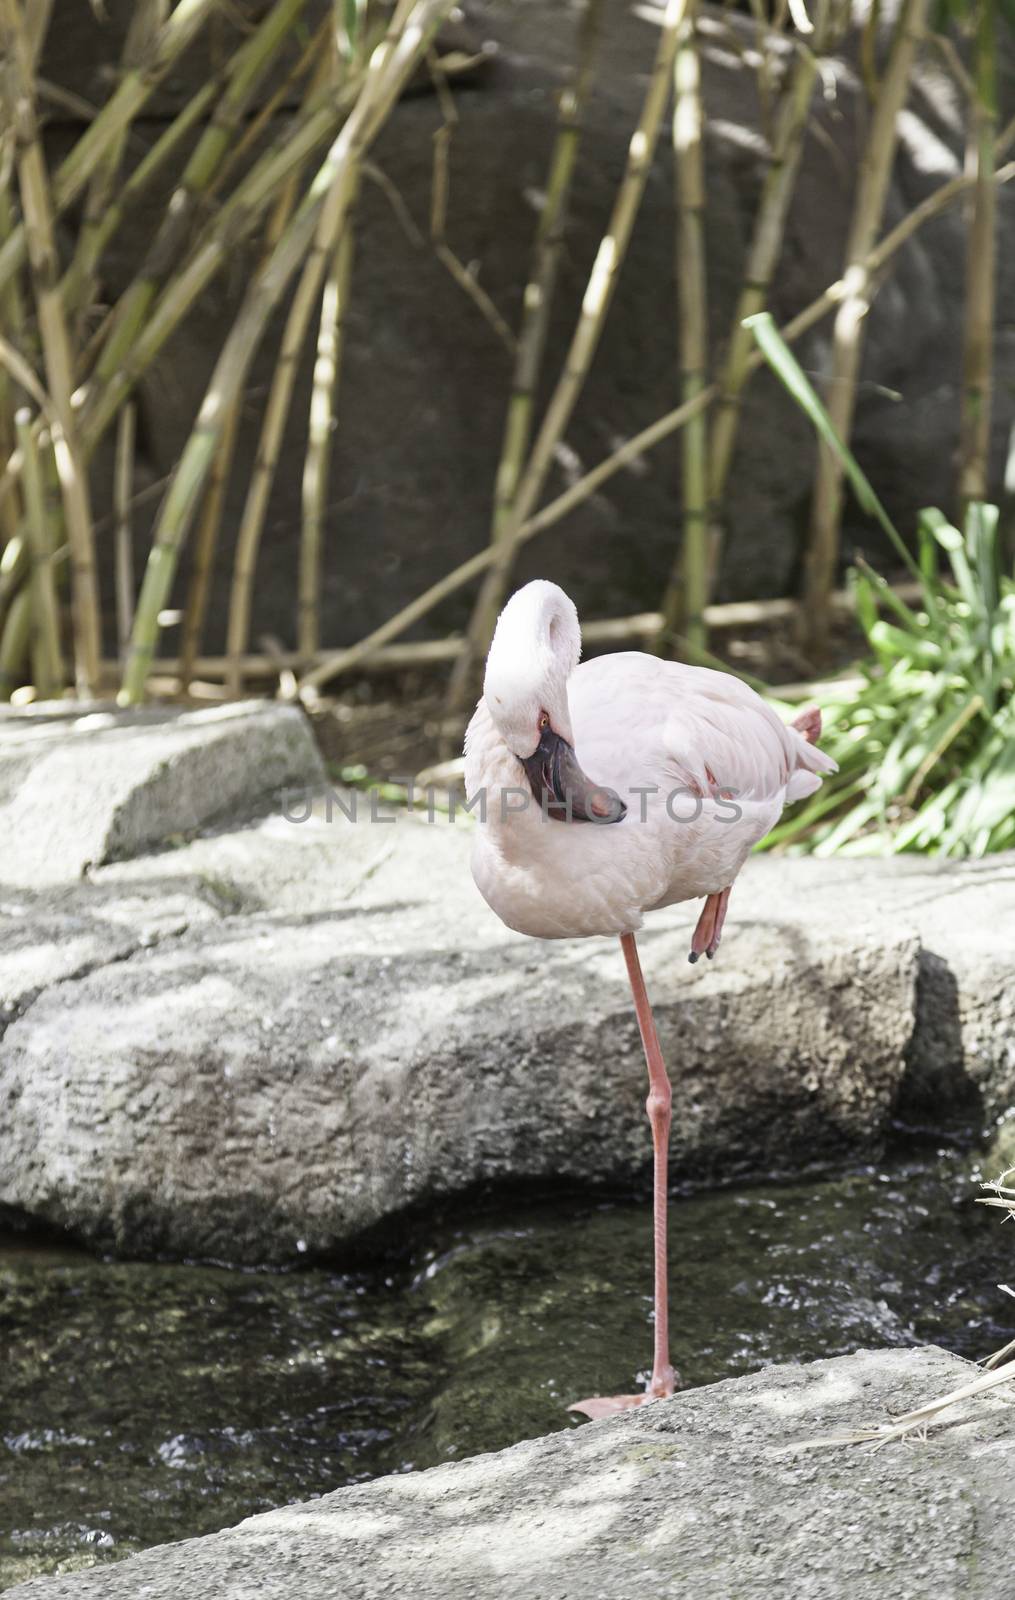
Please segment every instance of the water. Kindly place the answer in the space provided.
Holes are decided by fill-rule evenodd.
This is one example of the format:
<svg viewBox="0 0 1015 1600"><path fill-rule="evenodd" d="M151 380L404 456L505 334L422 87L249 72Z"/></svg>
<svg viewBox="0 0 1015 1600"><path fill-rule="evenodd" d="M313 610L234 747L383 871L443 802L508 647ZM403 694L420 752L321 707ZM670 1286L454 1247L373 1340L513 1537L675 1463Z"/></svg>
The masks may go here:
<svg viewBox="0 0 1015 1600"><path fill-rule="evenodd" d="M342 1272L318 1266L286 1274L106 1260L16 1237L0 1238L0 1588L45 1573L121 1556L149 1544L209 1532L255 1512L387 1472L423 1467L578 1423L563 1406L590 1393L627 1391L650 1352L650 1225L645 1200L558 1196L414 1224L401 1257L369 1272ZM933 1341L977 1358L1015 1335L1015 1303L995 1287L1015 1274L1015 1246L989 1211L974 1204L973 1158L955 1149L908 1156L830 1182L805 1181L698 1195L674 1201L672 1220L674 1358L688 1380L700 1385L776 1362L845 1353L861 1346Z"/></svg>

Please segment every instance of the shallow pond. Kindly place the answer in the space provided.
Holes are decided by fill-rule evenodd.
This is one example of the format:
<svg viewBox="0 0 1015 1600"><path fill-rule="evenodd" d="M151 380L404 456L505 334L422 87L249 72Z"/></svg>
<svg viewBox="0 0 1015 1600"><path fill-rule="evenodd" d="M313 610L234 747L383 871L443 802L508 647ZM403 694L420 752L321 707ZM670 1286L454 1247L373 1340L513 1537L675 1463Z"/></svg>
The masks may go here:
<svg viewBox="0 0 1015 1600"><path fill-rule="evenodd" d="M101 1260L15 1235L0 1240L0 1587L63 1568L121 1556L144 1545L208 1532L260 1510L387 1472L409 1470L579 1423L564 1406L587 1393L626 1391L651 1349L650 1219L646 1200L555 1196L412 1224L400 1257L368 1273L315 1266L285 1273ZM901 1156L833 1181L802 1181L679 1197L672 1206L674 1357L690 1382L704 1384L775 1362L845 1353L861 1346L933 1341L975 1358L994 1350L1015 1334L1015 1303L996 1288L1015 1271L1015 1251L992 1213L974 1204L976 1165L969 1153L949 1149Z"/></svg>

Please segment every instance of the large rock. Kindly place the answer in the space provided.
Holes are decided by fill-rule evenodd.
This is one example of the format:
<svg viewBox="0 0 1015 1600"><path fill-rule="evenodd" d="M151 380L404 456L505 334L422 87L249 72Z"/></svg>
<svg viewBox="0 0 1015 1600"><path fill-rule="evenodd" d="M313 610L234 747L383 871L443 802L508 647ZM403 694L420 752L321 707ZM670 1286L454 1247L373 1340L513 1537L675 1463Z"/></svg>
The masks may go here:
<svg viewBox="0 0 1015 1600"><path fill-rule="evenodd" d="M333 1597L366 1600L412 1595L413 1600L646 1600L766 1600L775 1593L789 1600L924 1600L997 1600L1011 1593L1011 1525L1015 1502L1015 1441L1009 1401L989 1396L961 1405L919 1448L812 1448L813 1442L874 1424L946 1392L976 1373L965 1362L934 1348L864 1352L802 1366L777 1367L694 1391L617 1418L417 1474L398 1475L257 1516L213 1536L148 1550L120 1564L21 1585L10 1592L21 1600L226 1600Z"/></svg>
<svg viewBox="0 0 1015 1600"><path fill-rule="evenodd" d="M1010 953L1015 946L1015 853L974 860L938 860L912 856L860 862L848 859L767 861L763 870L780 884L780 892L807 901L806 917L847 926L864 923L876 930L911 929L920 946L915 1014L898 1108L903 1115L935 1120L954 1111L987 1124L1008 1117L1015 1102L1015 998L1011 981ZM752 874L752 888L765 881Z"/></svg>
<svg viewBox="0 0 1015 1600"><path fill-rule="evenodd" d="M312 916L242 918L195 931L45 993L6 1032L0 1077L0 1200L73 1228L95 1243L256 1261L342 1245L405 1206L490 1180L631 1178L647 1164L644 1067L623 970L612 943L472 948L468 927L418 944L418 924L395 903L374 910L366 939L342 905ZM678 1173L728 1176L872 1148L885 1126L902 1079L914 1000L918 945L910 934L869 939L850 929L816 939L747 927L724 966L684 979L687 929L656 931L645 940L661 1035L675 1081L673 1154Z"/></svg>
<svg viewBox="0 0 1015 1600"><path fill-rule="evenodd" d="M254 828L202 839L173 853L106 869L77 891L73 912L107 928L118 904L168 884L200 913L179 909L175 937L150 938L125 930L105 963L68 954L47 990L22 916L7 923L9 1015L20 991L32 1000L0 1045L0 1200L119 1249L158 1249L259 1261L347 1243L403 1207L485 1181L533 1178L629 1179L647 1166L644 1067L621 962L611 942L538 945L509 934L478 899L467 872L468 831L443 822L375 821L361 798L360 822L269 818ZM675 1156L678 1172L727 1176L871 1148L884 1129L902 1079L914 1005L918 941L904 928L871 936L848 923L833 931L806 917L795 893L767 901L765 923L746 917L718 965L687 968L688 910L676 912L642 940L675 1084Z"/></svg>
<svg viewBox="0 0 1015 1600"><path fill-rule="evenodd" d="M211 884L181 887L170 878L162 882L154 879L127 892L115 886L98 890L39 893L0 886L0 1028L27 1009L43 990L125 959L129 955L221 914L222 906Z"/></svg>
<svg viewBox="0 0 1015 1600"><path fill-rule="evenodd" d="M361 635L486 543L509 384L511 360L490 327L426 246L413 245L382 189L363 185L352 302L346 328L322 598L323 638L334 645ZM574 58L576 8L540 0L470 0L466 20L475 44L489 39L499 47L479 86L457 93L460 123L452 148L449 240L511 322L517 319L553 145L557 94ZM967 233L959 206L923 228L899 255L869 314L855 435L857 453L902 528L923 504L953 502ZM673 280L672 154L663 136L597 359L547 488L550 495L675 404L678 387ZM525 548L518 573L551 577L570 588L586 616L640 611L658 604L680 538L679 445L675 439L613 479L555 532ZM817 448L809 425L773 379L759 374L749 389L727 499L722 594L734 598L787 593L794 585ZM728 337L767 157L758 98L753 24L729 9L704 8L709 329L714 353ZM599 71L579 151L574 201L545 363L547 385L559 373L636 123L659 30L652 6L606 5ZM854 41L825 70L826 93L805 151L771 302L780 320L799 311L839 277L868 118ZM151 484L173 469L253 265L256 243L208 291L140 388L140 482ZM963 167L963 93L931 51L919 62L886 204L886 228ZM252 632L293 643L301 479L311 375L310 352L300 370L261 553ZM374 152L424 234L428 225L433 138L441 117L433 96L416 96L399 105ZM84 93L100 93L95 58L115 59L115 38L80 4L72 31L55 30L53 68ZM255 360L224 527L236 527L257 449L259 417L279 343L277 322ZM131 281L166 207L168 191L155 186L136 206L105 262L104 299ZM1013 412L1015 341L1003 331L997 339L991 478L998 493ZM998 193L998 305L1015 296L1015 185ZM210 642L221 644L233 555L228 536L218 557ZM828 364L827 324L801 343L803 365L819 374ZM845 540L880 548L878 531L848 502ZM444 603L422 630L461 623L472 598L467 590ZM146 558L149 529L143 507L135 518L138 563ZM100 503L113 476L101 462L94 476ZM65 128L52 136L62 150L71 136ZM128 0L109 7L122 21Z"/></svg>
<svg viewBox="0 0 1015 1600"><path fill-rule="evenodd" d="M244 702L208 710L189 712L158 710L2 717L0 721L0 837L4 842L0 882L26 886L66 882L103 863L139 854L176 835L190 833L227 814L250 813L259 802L287 785L318 786L325 771L304 716L293 707Z"/></svg>
<svg viewBox="0 0 1015 1600"><path fill-rule="evenodd" d="M0 878L0 1201L107 1247L263 1261L351 1245L404 1210L490 1181L632 1181L648 1171L644 1068L622 962L612 941L530 942L507 931L478 898L466 863L472 824L400 814L352 792L304 805L322 770L301 716L282 707L95 728L65 720L8 740L7 809L22 820ZM1015 1091L1015 1029L1005 956L1015 938L1015 877L1009 857L978 864L755 859L738 884L718 961L686 965L693 904L648 919L640 944L674 1086L673 1166L678 1177L723 1179L874 1153L896 1113L922 1120L951 1106L990 1119L1006 1112ZM237 808L289 776L290 810L186 840L179 837L231 801ZM85 861L138 851L171 833L176 848L80 872ZM16 882L40 864L59 886L29 890Z"/></svg>

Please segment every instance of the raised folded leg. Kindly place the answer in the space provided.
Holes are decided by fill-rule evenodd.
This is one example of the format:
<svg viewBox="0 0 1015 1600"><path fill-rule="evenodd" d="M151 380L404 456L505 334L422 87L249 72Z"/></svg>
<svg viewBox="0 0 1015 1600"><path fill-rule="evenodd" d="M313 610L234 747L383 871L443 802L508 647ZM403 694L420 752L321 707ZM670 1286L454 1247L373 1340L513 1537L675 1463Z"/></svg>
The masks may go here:
<svg viewBox="0 0 1015 1600"><path fill-rule="evenodd" d="M714 956L720 942L730 894L730 886L722 891L708 895L692 937L691 950L688 959L691 964L696 963L703 952L711 960Z"/></svg>

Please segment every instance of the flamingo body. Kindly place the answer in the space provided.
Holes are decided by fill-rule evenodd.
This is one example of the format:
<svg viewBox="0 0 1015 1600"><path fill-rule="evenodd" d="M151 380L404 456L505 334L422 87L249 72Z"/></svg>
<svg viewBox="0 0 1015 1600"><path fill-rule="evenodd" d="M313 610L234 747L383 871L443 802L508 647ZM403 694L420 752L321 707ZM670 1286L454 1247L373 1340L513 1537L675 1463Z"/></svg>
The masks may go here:
<svg viewBox="0 0 1015 1600"><path fill-rule="evenodd" d="M486 902L510 928L543 939L636 932L646 911L729 889L753 846L775 825L786 803L813 793L835 762L777 716L754 691L733 676L632 652L607 655L577 666L565 653L575 640L561 625L555 651L545 643L549 615L578 623L571 600L551 583L532 583L515 594L504 611L490 654L495 689L485 691L467 731L465 776L468 797L484 794L486 820L477 829L471 869ZM567 713L559 729L592 779L620 796L628 808L621 822L597 826L547 822L534 802L522 809L513 797L526 786L518 750L509 746L493 696L511 675L505 651L512 650L526 681L529 662L552 656L532 702L553 701L563 672Z"/></svg>
<svg viewBox="0 0 1015 1600"><path fill-rule="evenodd" d="M648 1115L653 1135L654 1349L651 1377L644 1393L589 1398L569 1408L593 1419L672 1395L681 1380L670 1363L668 1326L667 1185L671 1092L634 939L645 912L694 897L707 897L691 942L690 960L716 954L731 886L752 847L776 824L785 803L813 793L836 764L815 746L821 715L810 710L788 728L758 695L734 677L633 652L609 655L580 666L580 630L573 602L554 584L535 581L514 594L500 616L487 660L484 691L466 734L465 776L468 800L479 811L472 865L476 883L490 906L509 927L543 939L619 934L649 1074Z"/></svg>

